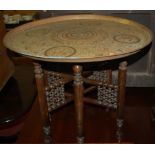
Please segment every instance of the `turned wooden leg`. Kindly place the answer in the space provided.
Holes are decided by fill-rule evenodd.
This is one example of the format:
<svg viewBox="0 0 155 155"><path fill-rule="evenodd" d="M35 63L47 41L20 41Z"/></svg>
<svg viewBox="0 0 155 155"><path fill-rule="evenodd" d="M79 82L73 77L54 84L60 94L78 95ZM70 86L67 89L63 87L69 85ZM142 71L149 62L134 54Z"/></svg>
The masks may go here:
<svg viewBox="0 0 155 155"><path fill-rule="evenodd" d="M46 143L51 143L51 133L50 120L49 116L48 109L46 101L45 91L44 78L43 72L40 64L36 63L34 63L34 67L35 77L38 94L38 98L40 107L40 109L42 120L43 125L44 141Z"/></svg>
<svg viewBox="0 0 155 155"><path fill-rule="evenodd" d="M76 113L77 129L77 142L80 143L84 143L83 128L83 81L81 73L82 71L82 67L77 65L75 65L74 67L73 65L74 77L74 97L75 107Z"/></svg>
<svg viewBox="0 0 155 155"><path fill-rule="evenodd" d="M127 63L127 62L122 62L122 64L121 62L119 66L118 79L118 102L117 117L117 139L119 143L121 142L122 138L122 129L124 120L123 117L123 113L125 98L126 81Z"/></svg>

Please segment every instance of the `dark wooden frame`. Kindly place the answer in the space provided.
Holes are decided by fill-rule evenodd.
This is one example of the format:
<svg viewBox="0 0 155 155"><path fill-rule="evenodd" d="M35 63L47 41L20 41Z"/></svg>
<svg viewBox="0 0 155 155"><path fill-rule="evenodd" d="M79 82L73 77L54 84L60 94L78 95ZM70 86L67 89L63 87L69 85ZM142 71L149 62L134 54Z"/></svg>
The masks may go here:
<svg viewBox="0 0 155 155"><path fill-rule="evenodd" d="M75 108L76 119L77 129L77 143L84 143L84 139L83 120L83 110L84 102L95 104L97 104L97 100L88 97L84 97L84 93L85 94L93 90L94 90L94 86L92 86L84 90L83 83L84 82L86 82L95 85L96 85L100 84L96 81L92 81L83 77L82 74L82 66L80 65L73 65L73 72L74 76L72 75L68 75L69 81L73 80L73 86L74 90L73 94L65 92L65 96L70 97L70 99L66 101L65 105L69 102L74 100ZM45 92L45 87L48 85L47 82L46 72L44 71L39 63L34 63L35 70L35 76L38 93L38 97L42 119L44 138L44 142L46 143L50 143L52 142L51 129L51 124L50 117L47 104ZM117 136L118 142L121 142L122 138L122 130L124 119L123 115L125 99L125 90L126 80L127 62L123 62L119 64L118 81L118 95L117 99L118 99L117 105L118 103L117 112L117 117L116 121L117 127ZM107 82L110 86L112 82L112 74L111 70L107 70L109 74ZM66 76L65 74L61 73L59 75Z"/></svg>

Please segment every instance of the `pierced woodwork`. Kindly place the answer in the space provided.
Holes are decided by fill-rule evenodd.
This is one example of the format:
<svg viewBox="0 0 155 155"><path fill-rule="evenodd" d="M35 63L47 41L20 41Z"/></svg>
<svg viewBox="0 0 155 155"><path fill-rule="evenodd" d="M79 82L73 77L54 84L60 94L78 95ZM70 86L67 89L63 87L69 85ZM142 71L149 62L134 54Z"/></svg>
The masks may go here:
<svg viewBox="0 0 155 155"><path fill-rule="evenodd" d="M98 88L97 98L98 102L99 105L103 105L109 108L117 109L117 99L118 91L118 87L113 85L103 84L104 85L99 85Z"/></svg>
<svg viewBox="0 0 155 155"><path fill-rule="evenodd" d="M108 108L118 109L117 108L117 102L118 90L118 86L112 84L112 71L110 70L103 70L101 71L94 71L86 80L85 78L85 82L93 85L97 86L97 103L96 101L93 103L104 106ZM87 98L88 103L91 99L90 97L89 100Z"/></svg>
<svg viewBox="0 0 155 155"><path fill-rule="evenodd" d="M104 71L94 71L93 74L88 77L88 79L98 81L104 82L108 81L108 71L106 70L102 70Z"/></svg>
<svg viewBox="0 0 155 155"><path fill-rule="evenodd" d="M52 72L45 72L47 73L47 77L48 87L47 85L45 89L47 102L48 108L48 110L49 112L55 110L65 104L64 86L64 81L63 77L59 74L51 71Z"/></svg>

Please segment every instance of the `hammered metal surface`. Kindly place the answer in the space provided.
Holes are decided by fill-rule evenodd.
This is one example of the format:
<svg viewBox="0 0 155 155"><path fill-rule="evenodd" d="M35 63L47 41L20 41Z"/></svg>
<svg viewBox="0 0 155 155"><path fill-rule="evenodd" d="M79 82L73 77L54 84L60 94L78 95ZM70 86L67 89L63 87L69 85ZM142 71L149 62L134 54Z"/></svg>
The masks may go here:
<svg viewBox="0 0 155 155"><path fill-rule="evenodd" d="M122 55L129 55L136 51L137 51L149 44L152 40L152 35L151 31L142 25L132 21L115 17L94 15L69 15L71 16L56 17L42 20L30 23L17 28L8 33L5 38L4 41L5 46L14 51L31 57L41 58L47 61L54 61L58 59L63 59L63 61L77 61L88 61L88 59L93 59L89 61L102 60L109 59L117 57L122 57Z"/></svg>

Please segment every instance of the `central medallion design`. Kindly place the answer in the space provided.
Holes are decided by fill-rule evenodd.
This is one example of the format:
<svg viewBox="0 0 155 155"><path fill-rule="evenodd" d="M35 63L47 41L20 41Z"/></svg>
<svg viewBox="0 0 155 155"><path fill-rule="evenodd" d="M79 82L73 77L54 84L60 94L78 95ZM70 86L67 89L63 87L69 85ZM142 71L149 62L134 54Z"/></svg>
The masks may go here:
<svg viewBox="0 0 155 155"><path fill-rule="evenodd" d="M140 40L137 36L126 34L119 34L121 35L117 35L112 38L115 40L115 41L125 43L132 44L140 42Z"/></svg>

